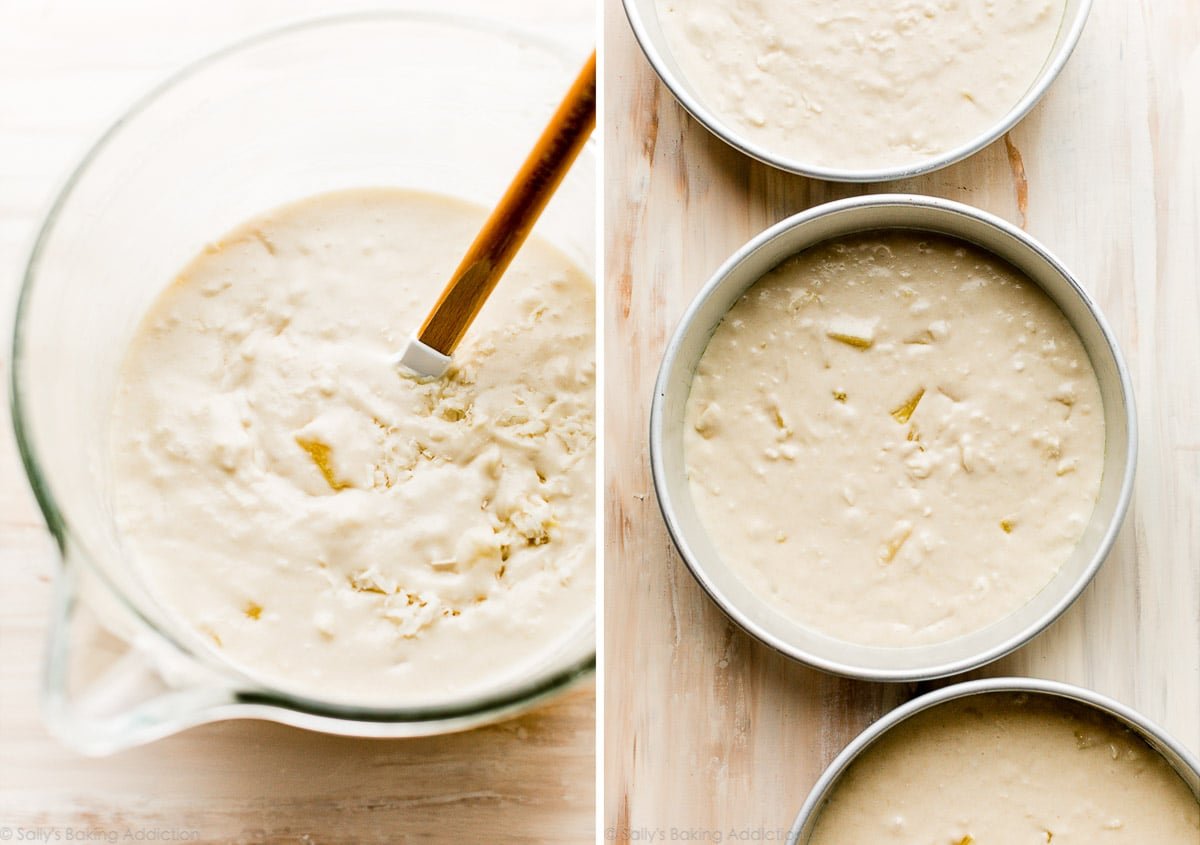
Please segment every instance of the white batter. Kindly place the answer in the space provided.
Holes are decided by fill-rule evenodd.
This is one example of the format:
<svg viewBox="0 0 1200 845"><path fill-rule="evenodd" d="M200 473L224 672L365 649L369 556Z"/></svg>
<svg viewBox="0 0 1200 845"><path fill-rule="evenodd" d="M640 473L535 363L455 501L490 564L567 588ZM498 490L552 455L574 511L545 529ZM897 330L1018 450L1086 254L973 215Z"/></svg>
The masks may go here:
<svg viewBox="0 0 1200 845"><path fill-rule="evenodd" d="M714 333L695 374L686 410L685 457L694 503L719 554L758 595L800 623L845 641L873 645L907 646L945 641L989 625L1018 609L1048 583L1079 542L1098 495L1104 448L1103 408L1097 381L1081 342L1060 311L1034 284L989 254L958 241L919 233L887 232L857 236L809 249L766 275L737 302Z"/></svg>
<svg viewBox="0 0 1200 845"><path fill-rule="evenodd" d="M861 845L865 843L931 845L1195 845L1200 839L1200 803L1165 759L1128 730L1105 716L1041 696L998 694L951 701L914 716L886 734L858 758L835 787L806 845Z"/></svg>
<svg viewBox="0 0 1200 845"><path fill-rule="evenodd" d="M700 101L736 133L771 152L814 166L854 169L889 168L916 164L966 143L996 124L1027 92L1049 58L1064 15L1064 0L701 0L656 0L657 15L671 52Z"/></svg>
<svg viewBox="0 0 1200 845"><path fill-rule="evenodd" d="M499 680L527 673L592 616L594 591L594 288L589 278L563 255L533 237L525 246L457 351L448 376L426 384L401 374L389 361L432 304L485 217L481 209L430 195L383 189L335 193L289 205L243 226L194 260L151 309L128 353L116 398L113 440L117 521L125 539L163 602L190 622L222 655L270 682L328 699L380 704L424 703L494 687Z"/></svg>

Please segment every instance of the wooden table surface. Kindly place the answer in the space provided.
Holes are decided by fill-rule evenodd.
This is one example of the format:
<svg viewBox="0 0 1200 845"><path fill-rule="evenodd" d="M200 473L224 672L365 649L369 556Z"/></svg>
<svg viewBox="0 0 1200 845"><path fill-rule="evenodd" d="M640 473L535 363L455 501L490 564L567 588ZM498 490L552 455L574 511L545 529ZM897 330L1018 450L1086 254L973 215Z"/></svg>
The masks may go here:
<svg viewBox="0 0 1200 845"><path fill-rule="evenodd" d="M1026 647L971 677L1013 674L1056 679L1090 687L1138 709L1195 751L1200 751L1200 324L1198 158L1200 143L1200 6L1191 0L1096 0L1083 40L1049 95L1008 137L959 165L910 181L864 187L824 183L773 171L734 152L688 117L657 79L635 44L617 0L606 0L606 379L607 556L604 822L608 839L726 841L742 833L777 842L821 770L860 729L928 685L882 685L839 679L793 663L743 635L704 595L672 548L654 498L647 458L647 417L652 385L666 340L691 297L729 253L769 224L820 202L867 192L901 191L936 195L970 203L1021 225L1060 256L1098 300L1128 357L1139 405L1141 447L1134 503L1114 552L1082 599L1049 630Z"/></svg>
<svg viewBox="0 0 1200 845"><path fill-rule="evenodd" d="M135 841L111 837L161 832L157 841L272 843L439 842L592 842L595 828L595 690L585 687L523 718L464 734L412 741L347 740L253 721L200 727L175 737L104 759L84 759L48 737L37 709L37 686L57 556L19 468L5 408L0 436L0 841L21 841L37 831L100 837L86 841ZM325 0L205 0L201 3L162 3L157 0L3 0L0 11L0 320L8 327L20 271L36 225L61 181L101 130L130 102L174 69L238 36L296 17L346 10L346 5ZM504 5L508 19L583 48L594 40L594 8L590 0L525 0ZM497 14L492 0L425 1L371 4Z"/></svg>

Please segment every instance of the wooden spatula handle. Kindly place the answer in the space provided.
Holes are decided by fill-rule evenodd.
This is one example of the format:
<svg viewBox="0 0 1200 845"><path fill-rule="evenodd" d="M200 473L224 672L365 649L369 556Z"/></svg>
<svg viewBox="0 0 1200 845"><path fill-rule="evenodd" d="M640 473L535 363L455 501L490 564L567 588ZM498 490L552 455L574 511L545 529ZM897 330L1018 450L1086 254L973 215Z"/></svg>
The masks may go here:
<svg viewBox="0 0 1200 845"><path fill-rule="evenodd" d="M517 175L473 242L417 335L420 341L445 355L452 353L528 234L595 126L596 114L596 56L593 52Z"/></svg>

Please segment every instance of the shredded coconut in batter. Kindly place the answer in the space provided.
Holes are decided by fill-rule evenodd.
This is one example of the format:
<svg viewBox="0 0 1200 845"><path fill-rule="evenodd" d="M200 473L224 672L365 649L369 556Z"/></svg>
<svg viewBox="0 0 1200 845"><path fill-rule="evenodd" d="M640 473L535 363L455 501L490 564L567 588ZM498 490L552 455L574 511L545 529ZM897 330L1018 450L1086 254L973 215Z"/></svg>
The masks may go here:
<svg viewBox="0 0 1200 845"><path fill-rule="evenodd" d="M1034 83L1051 54L1064 14L1065 0L697 0L655 0L659 21L671 52L702 103L735 132L772 153L815 166L851 169L882 169L916 164L966 143L986 131L1012 110Z"/></svg>
<svg viewBox="0 0 1200 845"><path fill-rule="evenodd" d="M1099 490L1105 441L1103 410L1097 379L1081 342L1064 316L1035 284L998 259L964 242L922 233L876 232L819 245L782 264L749 289L718 326L697 367L685 412L685 459L694 503L719 554L757 594L796 621L842 640L869 645L904 646L943 642L982 628L1016 611L1046 585L1074 550L1090 518Z"/></svg>
<svg viewBox="0 0 1200 845"><path fill-rule="evenodd" d="M567 257L531 237L460 347L446 377L428 382L403 375L389 360L432 304L485 217L484 211L443 197L381 189L335 193L292 204L248 223L197 257L152 307L127 355L116 400L113 438L117 519L124 538L161 601L189 621L223 656L267 681L324 698L376 704L411 704L468 694L530 670L591 616L593 605L594 361L593 284Z"/></svg>

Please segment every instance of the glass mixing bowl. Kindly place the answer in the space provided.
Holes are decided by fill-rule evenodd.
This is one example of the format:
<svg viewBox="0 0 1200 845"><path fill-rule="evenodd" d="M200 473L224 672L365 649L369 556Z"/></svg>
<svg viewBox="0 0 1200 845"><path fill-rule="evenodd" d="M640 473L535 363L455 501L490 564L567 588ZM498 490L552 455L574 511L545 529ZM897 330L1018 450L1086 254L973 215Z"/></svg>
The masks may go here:
<svg viewBox="0 0 1200 845"><path fill-rule="evenodd" d="M295 24L247 39L185 69L135 105L93 146L53 204L31 253L17 308L11 383L14 426L27 475L63 556L44 682L44 707L52 731L80 750L101 754L215 719L253 717L347 735L391 737L424 735L465 729L517 713L592 673L595 662L595 617L584 620L532 675L488 691L484 696L405 708L359 707L299 696L264 684L220 659L186 623L156 601L136 573L113 522L108 444L110 410L118 369L128 343L146 309L186 262L206 244L257 213L309 195L351 187L393 186L438 192L490 207L500 196L585 58L540 38L496 23L445 16L394 13L352 15ZM590 271L594 266L595 150L589 143L534 230Z"/></svg>

